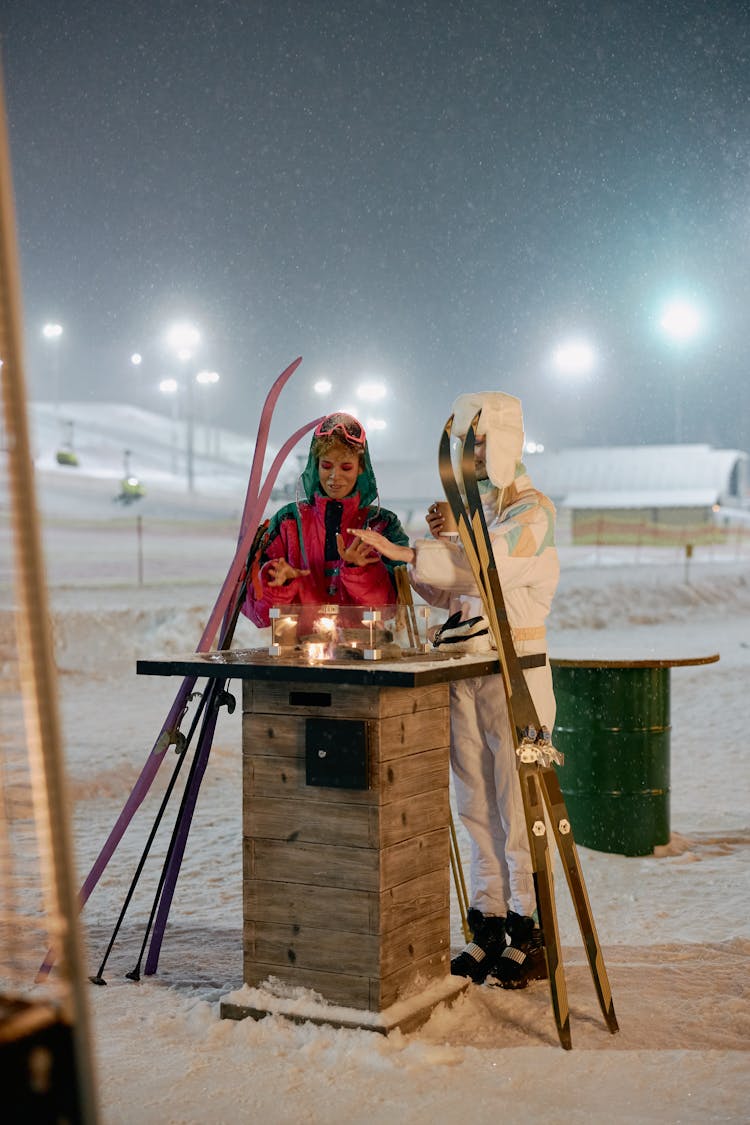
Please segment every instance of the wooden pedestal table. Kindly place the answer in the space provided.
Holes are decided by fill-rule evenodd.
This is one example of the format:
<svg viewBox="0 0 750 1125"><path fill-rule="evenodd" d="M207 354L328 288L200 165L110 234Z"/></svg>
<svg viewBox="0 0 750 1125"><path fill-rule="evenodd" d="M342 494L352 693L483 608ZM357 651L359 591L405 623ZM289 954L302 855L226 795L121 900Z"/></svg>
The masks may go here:
<svg viewBox="0 0 750 1125"><path fill-rule="evenodd" d="M223 999L220 1013L227 1018L259 1017L273 1011L294 1018L381 1031L414 1028L426 1020L437 1003L454 998L467 983L450 975L449 770L449 682L499 671L497 661L487 656L413 657L391 662L287 660L254 651L200 654L177 660L138 662L138 673L224 677L243 680L243 988ZM322 1001L294 998L294 988L316 992Z"/></svg>

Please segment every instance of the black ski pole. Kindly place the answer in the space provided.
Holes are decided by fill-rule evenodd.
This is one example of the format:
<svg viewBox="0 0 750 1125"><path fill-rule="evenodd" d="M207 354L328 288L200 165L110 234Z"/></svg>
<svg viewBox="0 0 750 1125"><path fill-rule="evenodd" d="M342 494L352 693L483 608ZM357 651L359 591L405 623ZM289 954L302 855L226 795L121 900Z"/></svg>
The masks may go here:
<svg viewBox="0 0 750 1125"><path fill-rule="evenodd" d="M179 741L176 747L179 758L171 777L130 885L101 963L95 976L89 976L91 982L98 985L107 985L102 975L137 885L176 782L179 773L185 760L187 750L205 705L205 695L202 695L200 703L193 718L189 732L184 738L178 734Z"/></svg>
<svg viewBox="0 0 750 1125"><path fill-rule="evenodd" d="M145 971L147 975L153 975L156 971L161 946L182 861L190 830L200 788L210 755L219 707L224 703L228 703L230 714L234 708L234 698L225 689L226 679L222 679L215 693L215 715L206 717L199 741L199 747L185 790L166 865L166 875L158 895L159 901ZM230 647L241 608L244 603L248 584L251 580L254 559L262 553L268 522L257 530L248 558L243 579L237 591L232 609L227 609L219 647L224 651Z"/></svg>
<svg viewBox="0 0 750 1125"><path fill-rule="evenodd" d="M125 974L127 978L136 981L140 980L142 962L171 862L177 840L179 836L186 807L198 766L204 750L204 744L208 739L209 747L213 737L219 708L226 699L227 694L224 690L225 680L213 680L207 692L206 712L186 783L160 876L136 965L131 971ZM228 696L233 701L229 711L233 710L234 697Z"/></svg>
<svg viewBox="0 0 750 1125"><path fill-rule="evenodd" d="M180 757L169 783L156 817L112 935L97 974L89 978L94 983L100 985L107 984L102 974L133 895L155 837L162 820L194 734L201 716L206 707L209 688L201 696L201 700L191 723L190 730L178 749ZM226 648L231 642L247 587L247 578L252 560L259 547L268 525L266 521L257 531L250 550L245 574L240 583L229 625L222 640L221 647ZM131 979L140 980L140 966L155 910L155 905L150 916L145 939L136 967L125 975ZM158 903L164 880L163 872L155 895Z"/></svg>

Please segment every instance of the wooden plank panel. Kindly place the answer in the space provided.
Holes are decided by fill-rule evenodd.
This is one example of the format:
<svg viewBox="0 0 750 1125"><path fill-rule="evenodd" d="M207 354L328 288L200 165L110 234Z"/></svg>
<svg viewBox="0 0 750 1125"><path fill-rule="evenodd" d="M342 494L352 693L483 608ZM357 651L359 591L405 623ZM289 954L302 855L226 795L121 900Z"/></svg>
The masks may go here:
<svg viewBox="0 0 750 1125"><path fill-rule="evenodd" d="M248 920L244 929L244 947L249 960L279 967L290 966L332 973L341 972L354 976L379 976L379 938L375 935L348 933L345 939L334 929L318 929L302 925L284 925Z"/></svg>
<svg viewBox="0 0 750 1125"><path fill-rule="evenodd" d="M380 793L384 803L448 785L449 771L449 747L445 745L432 750L415 753L407 753L380 764L373 790L342 790L315 786L316 800L341 800L343 791L353 803L376 803ZM254 796L309 795L313 790L307 786L303 753L296 758L267 756L256 753L249 753L245 755L244 771L246 783L244 787L246 798Z"/></svg>
<svg viewBox="0 0 750 1125"><path fill-rule="evenodd" d="M254 681L252 695L247 710L260 714L277 715L286 714L304 716L363 718L377 718L379 714L379 688L373 686L329 683L299 683ZM316 703L292 702L320 696L325 702ZM248 702L243 695L243 705Z"/></svg>
<svg viewBox="0 0 750 1125"><path fill-rule="evenodd" d="M309 843L290 843L244 838L243 845L245 878L259 878L270 881L294 882L315 885L377 891L379 887L379 853L377 849L357 848ZM447 846L447 828L445 832Z"/></svg>
<svg viewBox="0 0 750 1125"><path fill-rule="evenodd" d="M305 724L298 717L285 715L264 715L247 713L243 715L242 732L243 759L250 755L259 755L284 758L304 758L305 748Z"/></svg>
<svg viewBox="0 0 750 1125"><path fill-rule="evenodd" d="M311 796L308 800L268 798L251 799L245 803L243 818L243 834L258 839L273 839L288 842L309 842L341 846L374 848L379 846L379 818L377 809L345 803L346 790L340 790L339 802L320 803ZM399 830L398 824L391 830L394 837ZM447 809L447 791L445 795Z"/></svg>
<svg viewBox="0 0 750 1125"><path fill-rule="evenodd" d="M243 914L246 919L278 923L302 923L319 928L333 927L339 932L354 932L382 934L416 922L421 918L441 912L449 919L450 901L449 872L447 868L429 872L388 889L382 893L288 882L277 882L248 878L243 881Z"/></svg>
<svg viewBox="0 0 750 1125"><path fill-rule="evenodd" d="M449 683L439 683L427 686L412 688L382 687L380 693L380 705L379 714L381 718L449 706Z"/></svg>
<svg viewBox="0 0 750 1125"><path fill-rule="evenodd" d="M390 931L416 922L419 918L437 913L443 913L449 923L450 901L449 867L445 866L400 883L382 892L379 897L379 918L376 919L381 935L386 934Z"/></svg>
<svg viewBox="0 0 750 1125"><path fill-rule="evenodd" d="M380 806L380 847L385 848L427 831L448 825L450 809L448 787L444 787L430 792L416 794L398 801L394 801Z"/></svg>
<svg viewBox="0 0 750 1125"><path fill-rule="evenodd" d="M450 927L448 915L443 910L419 918L388 933L381 939L380 973L381 978L386 978L407 965L437 954L450 953Z"/></svg>
<svg viewBox="0 0 750 1125"><path fill-rule="evenodd" d="M374 806L380 802L380 796L375 778L375 769L371 760L370 766L372 774L370 788L365 790L346 790L338 788L307 785L304 754L298 757L265 757L255 754L249 754L244 757L243 770L243 800L246 804L250 800L266 797L284 797L315 801L321 803L364 805Z"/></svg>
<svg viewBox="0 0 750 1125"><path fill-rule="evenodd" d="M273 714L286 711L320 714L341 709L351 712L352 717L383 717L449 705L449 683L439 683L413 688L359 684L335 684L323 680L312 683L281 681L243 680L243 711ZM290 692L329 693L330 699L326 706L306 712L297 704L290 704L289 698ZM355 714L355 706L361 713Z"/></svg>
<svg viewBox="0 0 750 1125"><path fill-rule="evenodd" d="M446 826L407 839L382 849L312 842L245 838L243 842L245 847L246 877L277 881L281 880L315 885L349 887L364 890L384 890L430 871L446 868L449 862L449 832Z"/></svg>
<svg viewBox="0 0 750 1125"><path fill-rule="evenodd" d="M382 719L379 725L379 760L384 761L401 756L404 752L413 753L449 745L449 708L432 708L401 715L391 715Z"/></svg>
<svg viewBox="0 0 750 1125"><path fill-rule="evenodd" d="M448 789L449 773L449 748L447 743L436 748L416 753L405 753L386 761L381 761L378 772L378 787L383 805L431 790Z"/></svg>
<svg viewBox="0 0 750 1125"><path fill-rule="evenodd" d="M309 787L306 782L304 754L294 758L283 756L265 756L255 753L245 754L243 769L243 792L245 801L259 797L295 797L333 803L369 804L388 803L424 792L447 787L449 775L449 750L448 745L418 753L407 753L380 764L376 773L374 763L372 787L367 790L346 790L323 787Z"/></svg>
<svg viewBox="0 0 750 1125"><path fill-rule="evenodd" d="M318 993L331 1003L356 1009L383 1011L399 1000L418 994L434 980L443 979L449 972L449 955L445 953L427 957L402 968L385 979L362 977L341 973L327 973L294 966L267 965L245 958L243 975L245 982L252 986L262 986L270 975L295 987L308 988Z"/></svg>
<svg viewBox="0 0 750 1125"><path fill-rule="evenodd" d="M378 933L380 896L375 892L307 885L296 883L269 882L261 879L245 879L243 885L243 913L245 919L275 923L302 923L319 928L333 927L338 932ZM401 926L410 919L405 908L389 899L388 906ZM431 904L434 897L424 890L420 900ZM414 901L419 902L420 898L415 889Z"/></svg>
<svg viewBox="0 0 750 1125"><path fill-rule="evenodd" d="M373 982L373 991L370 998L370 1006L372 1011L382 1011L398 1001L422 992L432 981L442 979L449 974L449 950L431 955L404 966L389 976Z"/></svg>
<svg viewBox="0 0 750 1125"><path fill-rule="evenodd" d="M378 981L373 982L367 977L358 977L341 973L325 973L297 967L265 965L251 960L246 956L244 960L244 981L251 986L260 986L271 976L296 987L307 988L318 993L331 1003L357 1009L378 1010L370 1007L372 993L377 999L380 990Z"/></svg>
<svg viewBox="0 0 750 1125"><path fill-rule="evenodd" d="M380 851L380 889L385 890L421 874L438 869L447 869L449 862L449 831L447 825L440 828L409 839Z"/></svg>

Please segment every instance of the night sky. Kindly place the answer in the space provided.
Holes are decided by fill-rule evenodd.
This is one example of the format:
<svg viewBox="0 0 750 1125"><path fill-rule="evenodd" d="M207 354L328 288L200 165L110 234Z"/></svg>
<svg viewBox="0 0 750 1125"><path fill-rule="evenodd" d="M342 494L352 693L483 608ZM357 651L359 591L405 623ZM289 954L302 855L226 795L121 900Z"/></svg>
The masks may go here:
<svg viewBox="0 0 750 1125"><path fill-rule="evenodd" d="M203 334L194 365L220 371L221 383L211 390L220 422L254 434L262 398L275 375L298 354L305 359L277 414L278 437L323 410L350 405L365 419L373 413L353 393L362 379L382 379L390 394L373 412L389 421L373 450L389 456L434 456L440 430L457 392L497 389L521 396L528 437L549 447L673 441L679 394L685 439L750 450L750 307L750 4L735 0L608 0L448 3L126 0L61 1L3 0L0 23L23 278L27 373L32 398L53 398L51 348L59 347L61 398L115 400L166 410L157 380L181 370L164 343L170 323L189 318ZM677 347L658 326L663 303L677 294L698 303L704 322L695 338ZM598 359L590 374L563 378L550 359L555 347L572 336L590 340ZM42 339L41 327L54 319L65 327L57 344ZM324 400L311 387L325 375L335 388ZM134 350L144 355L140 369L129 363Z"/></svg>

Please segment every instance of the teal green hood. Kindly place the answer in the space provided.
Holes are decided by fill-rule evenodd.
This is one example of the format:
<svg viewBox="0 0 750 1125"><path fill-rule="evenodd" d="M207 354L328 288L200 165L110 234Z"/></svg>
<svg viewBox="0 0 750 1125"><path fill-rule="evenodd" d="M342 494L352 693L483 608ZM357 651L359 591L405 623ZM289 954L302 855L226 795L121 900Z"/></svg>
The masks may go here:
<svg viewBox="0 0 750 1125"><path fill-rule="evenodd" d="M359 507L367 507L376 500L378 494L377 485L370 458L368 446L365 442L364 452L364 467L358 477L355 491L359 492ZM313 498L315 494L325 495L319 481L318 466L312 451L315 438L313 437L308 455L307 463L301 475L302 482L306 498L309 502L313 502Z"/></svg>

